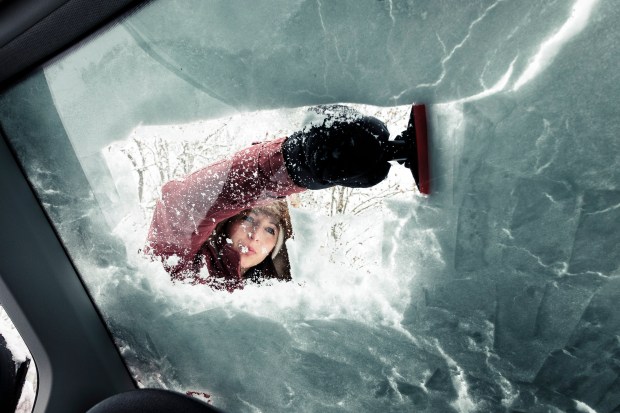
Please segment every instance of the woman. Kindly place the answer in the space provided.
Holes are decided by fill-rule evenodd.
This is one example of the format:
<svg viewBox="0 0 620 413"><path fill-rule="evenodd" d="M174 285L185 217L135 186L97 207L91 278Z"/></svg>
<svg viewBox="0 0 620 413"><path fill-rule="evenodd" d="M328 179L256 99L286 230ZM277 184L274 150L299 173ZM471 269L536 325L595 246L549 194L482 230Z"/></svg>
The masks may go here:
<svg viewBox="0 0 620 413"><path fill-rule="evenodd" d="M283 264L285 253L284 243L292 234L284 197L309 189L322 189L337 185L353 187L367 187L377 184L387 176L391 164L381 157L383 144L388 140L389 134L384 124L375 118L367 117L342 106L331 106L313 110L321 116L321 122L289 137L258 144L234 154L231 159L221 161L193 173L181 181L169 181L162 189L162 197L157 203L148 237L148 251L161 259L173 280L188 280L195 284L208 284L213 288L231 291L242 288L248 280L273 279L290 280L288 265Z"/></svg>

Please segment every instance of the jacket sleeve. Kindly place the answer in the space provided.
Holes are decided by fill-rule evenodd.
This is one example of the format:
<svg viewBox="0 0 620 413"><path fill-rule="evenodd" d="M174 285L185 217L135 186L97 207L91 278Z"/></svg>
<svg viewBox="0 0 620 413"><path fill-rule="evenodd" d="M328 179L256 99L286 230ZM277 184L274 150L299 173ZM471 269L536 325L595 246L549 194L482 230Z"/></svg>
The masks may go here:
<svg viewBox="0 0 620 413"><path fill-rule="evenodd" d="M148 236L147 248L149 252L162 258L167 269L173 273L189 269L196 255L212 233L218 223L227 219L250 207L266 204L278 198L305 190L295 185L289 176L285 166L281 150L284 138L255 145L236 153L229 159L218 162L195 172L183 179L170 181L163 186L161 199L157 202Z"/></svg>

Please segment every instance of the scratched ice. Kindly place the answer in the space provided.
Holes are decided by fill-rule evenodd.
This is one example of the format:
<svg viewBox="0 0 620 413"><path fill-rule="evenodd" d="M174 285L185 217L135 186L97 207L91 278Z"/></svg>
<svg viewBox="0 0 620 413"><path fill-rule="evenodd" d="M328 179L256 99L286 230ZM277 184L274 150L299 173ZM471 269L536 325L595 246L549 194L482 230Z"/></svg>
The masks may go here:
<svg viewBox="0 0 620 413"><path fill-rule="evenodd" d="M17 144L33 181L117 339L130 368L143 385L209 393L212 404L232 412L378 412L612 412L620 410L620 225L620 107L618 6L601 0L545 1L478 0L474 1L316 0L191 2L153 2L123 23L44 70L61 122L40 130L65 129L70 141L65 159L45 159L42 148L59 143ZM150 139L180 153L213 133L212 148L241 149L259 138L284 136L302 120L298 107L339 102L362 104L362 110L388 118L402 112L412 101L428 104L433 194L427 199L410 192L384 199L381 207L362 200L351 214L335 219L310 210L292 209L296 237L289 247L295 282L247 289L230 294L190 285L171 284L160 264L146 261L139 253L149 217L144 215L159 177L138 174L122 151ZM22 118L18 103L33 98L29 88L9 90L0 100L4 130L38 124L53 117ZM325 244L322 235L337 231L341 244ZM206 162L214 150L200 147L195 156ZM171 156L171 167L184 171ZM410 176L392 175L403 182Z"/></svg>

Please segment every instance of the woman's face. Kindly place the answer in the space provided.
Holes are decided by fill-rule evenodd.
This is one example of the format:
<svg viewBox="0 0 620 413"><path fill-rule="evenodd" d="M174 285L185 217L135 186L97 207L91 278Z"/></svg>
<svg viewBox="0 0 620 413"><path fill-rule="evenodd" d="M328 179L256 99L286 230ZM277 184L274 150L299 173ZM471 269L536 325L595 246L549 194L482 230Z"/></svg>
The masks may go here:
<svg viewBox="0 0 620 413"><path fill-rule="evenodd" d="M230 223L227 228L226 234L228 238L228 242L232 242L232 247L240 253L242 275L248 269L259 264L271 253L277 242L279 232L279 228L275 219L268 215L258 212L250 211L252 212L242 214L234 218Z"/></svg>

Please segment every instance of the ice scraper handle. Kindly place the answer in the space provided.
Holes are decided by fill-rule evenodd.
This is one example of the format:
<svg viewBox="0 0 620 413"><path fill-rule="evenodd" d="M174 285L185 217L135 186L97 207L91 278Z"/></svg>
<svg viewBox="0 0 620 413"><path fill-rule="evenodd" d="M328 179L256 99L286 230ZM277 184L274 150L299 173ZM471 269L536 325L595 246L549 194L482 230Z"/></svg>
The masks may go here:
<svg viewBox="0 0 620 413"><path fill-rule="evenodd" d="M397 138L396 140L390 141L385 142L383 149L382 155L385 160L390 161L397 161L403 163L409 160L410 146L408 142L401 140Z"/></svg>
<svg viewBox="0 0 620 413"><path fill-rule="evenodd" d="M287 170L292 179L297 185L310 189L320 189L338 185L360 188L374 186L387 177L391 165L382 156L383 148L389 137L389 133L384 123L374 117L360 116L342 116L326 117L322 124L313 126L308 129L295 133L285 140L282 146L282 150Z"/></svg>

